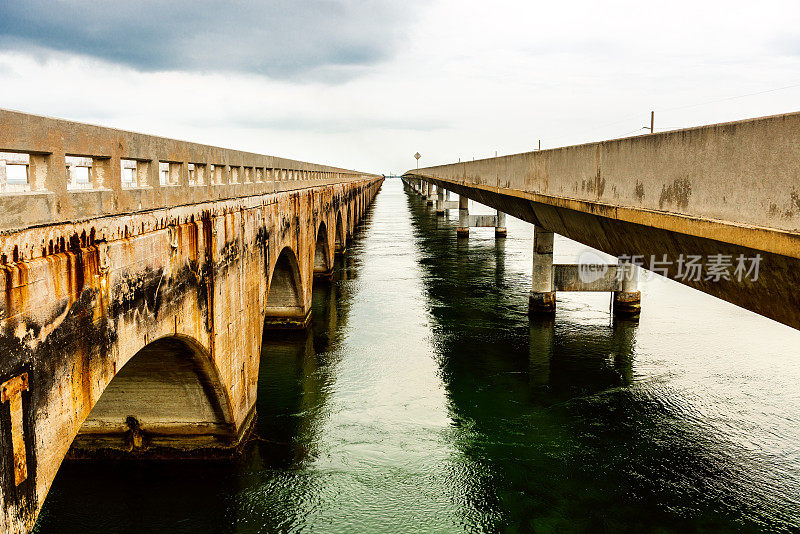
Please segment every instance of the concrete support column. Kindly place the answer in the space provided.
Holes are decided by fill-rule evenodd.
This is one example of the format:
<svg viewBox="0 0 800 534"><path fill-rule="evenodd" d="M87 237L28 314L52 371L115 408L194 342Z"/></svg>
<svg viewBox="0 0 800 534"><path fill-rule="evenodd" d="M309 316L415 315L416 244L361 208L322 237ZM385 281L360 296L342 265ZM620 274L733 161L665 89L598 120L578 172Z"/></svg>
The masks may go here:
<svg viewBox="0 0 800 534"><path fill-rule="evenodd" d="M432 205L434 201L433 194L433 185L431 182L427 182L427 186L426 197L427 205Z"/></svg>
<svg viewBox="0 0 800 534"><path fill-rule="evenodd" d="M469 222L468 199L465 195L459 195L459 221L457 229L457 237L469 237Z"/></svg>
<svg viewBox="0 0 800 534"><path fill-rule="evenodd" d="M638 289L638 270L635 265L628 263L619 263L618 269L620 284L620 290L614 292L613 311L615 317L632 319L636 319L640 316L641 302L641 295Z"/></svg>
<svg viewBox="0 0 800 534"><path fill-rule="evenodd" d="M497 209L495 232L495 237L501 238L506 237L507 233L506 224L506 214Z"/></svg>
<svg viewBox="0 0 800 534"><path fill-rule="evenodd" d="M445 211L444 206L445 197L444 194L444 190L440 184L437 188L437 196L436 211L437 215L444 215Z"/></svg>
<svg viewBox="0 0 800 534"><path fill-rule="evenodd" d="M555 310L555 292L553 288L553 252L554 234L537 226L534 230L532 278L532 287L529 298L529 311L530 315L547 314L553 314Z"/></svg>

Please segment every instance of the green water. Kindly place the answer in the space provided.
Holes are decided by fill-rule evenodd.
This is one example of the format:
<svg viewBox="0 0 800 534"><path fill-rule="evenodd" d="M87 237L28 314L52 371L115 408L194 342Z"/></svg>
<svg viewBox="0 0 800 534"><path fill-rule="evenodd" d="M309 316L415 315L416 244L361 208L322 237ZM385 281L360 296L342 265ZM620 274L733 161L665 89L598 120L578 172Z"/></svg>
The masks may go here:
<svg viewBox="0 0 800 534"><path fill-rule="evenodd" d="M800 333L679 285L659 279L643 281L643 314L639 324L611 322L607 295L560 295L555 322L531 322L526 315L531 255L531 226L509 217L509 238L495 242L491 229L475 229L468 240L456 240L455 228L390 179L376 200L330 286L314 286L313 329L305 334L265 335L259 381L257 441L238 462L141 465L63 465L36 527L38 532L640 532L800 532ZM556 238L556 261L570 261L584 249L580 244Z"/></svg>

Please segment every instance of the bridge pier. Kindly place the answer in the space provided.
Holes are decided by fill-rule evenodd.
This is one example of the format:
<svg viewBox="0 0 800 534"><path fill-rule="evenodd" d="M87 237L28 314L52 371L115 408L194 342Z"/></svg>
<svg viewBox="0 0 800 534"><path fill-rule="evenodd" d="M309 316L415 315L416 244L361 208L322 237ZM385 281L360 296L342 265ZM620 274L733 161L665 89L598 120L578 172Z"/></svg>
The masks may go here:
<svg viewBox="0 0 800 534"><path fill-rule="evenodd" d="M557 291L598 292L611 292L613 296L613 314L615 318L635 319L639 317L641 306L641 295L637 288L638 272L634 264L621 262L617 264L553 264L554 233L535 226L534 231L532 280L532 287L529 299L529 312L531 316L551 315L556 311L555 296Z"/></svg>
<svg viewBox="0 0 800 534"><path fill-rule="evenodd" d="M462 238L468 237L470 232L469 227L495 227L495 238L503 238L507 236L506 223L506 214L497 209L495 216L485 215L470 215L468 207L468 198L464 195L459 195L458 205L459 213L459 219L457 227L457 237ZM443 205L444 209L452 207L450 202L444 200Z"/></svg>
<svg viewBox="0 0 800 534"><path fill-rule="evenodd" d="M433 192L433 185L431 182L427 182L426 193L426 201L427 205L433 205L434 201Z"/></svg>
<svg viewBox="0 0 800 534"><path fill-rule="evenodd" d="M535 225L534 229L533 252L532 281L532 287L529 297L529 315L551 315L555 313L555 292L553 286L553 252L554 234Z"/></svg>
<svg viewBox="0 0 800 534"><path fill-rule="evenodd" d="M445 202L447 199L448 192L440 185L437 188L436 214L441 216L445 215Z"/></svg>
<svg viewBox="0 0 800 534"><path fill-rule="evenodd" d="M613 311L615 317L635 319L639 317L641 308L641 294L638 290L638 272L635 266L630 263L621 263L617 268L622 270L618 275L620 285L620 289L614 292Z"/></svg>
<svg viewBox="0 0 800 534"><path fill-rule="evenodd" d="M459 221L457 229L457 237L469 237L469 222L468 199L465 195L459 195Z"/></svg>
<svg viewBox="0 0 800 534"><path fill-rule="evenodd" d="M507 236L506 221L506 215L503 211L497 210L495 230L495 237L503 238Z"/></svg>

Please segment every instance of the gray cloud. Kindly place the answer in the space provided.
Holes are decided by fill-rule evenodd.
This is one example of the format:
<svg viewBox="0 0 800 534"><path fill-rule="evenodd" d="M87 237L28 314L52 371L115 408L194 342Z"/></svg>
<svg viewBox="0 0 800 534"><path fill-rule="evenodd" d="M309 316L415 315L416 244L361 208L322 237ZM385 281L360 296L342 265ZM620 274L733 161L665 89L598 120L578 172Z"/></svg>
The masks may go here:
<svg viewBox="0 0 800 534"><path fill-rule="evenodd" d="M145 71L179 70L186 71L229 71L262 74L277 78L291 78L305 76L328 81L353 77L367 66L391 57L411 19L413 4L382 0L270 0L263 2L196 0L142 0L120 1L77 0L28 0L24 2L5 1L0 18L0 47L16 50L37 51L48 50L92 56Z"/></svg>

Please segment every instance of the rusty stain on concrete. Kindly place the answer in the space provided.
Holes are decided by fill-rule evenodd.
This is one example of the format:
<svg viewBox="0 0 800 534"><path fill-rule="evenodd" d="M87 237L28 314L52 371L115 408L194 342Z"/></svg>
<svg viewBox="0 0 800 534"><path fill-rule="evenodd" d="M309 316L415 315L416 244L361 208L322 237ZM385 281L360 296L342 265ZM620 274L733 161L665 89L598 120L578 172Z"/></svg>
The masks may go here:
<svg viewBox="0 0 800 534"><path fill-rule="evenodd" d="M0 385L0 403L10 403L13 464L14 468L14 483L18 487L28 476L24 434L23 427L23 409L21 396L23 391L27 391L29 388L27 372L11 379Z"/></svg>
<svg viewBox="0 0 800 534"><path fill-rule="evenodd" d="M637 180L634 190L634 192L636 199L641 203L644 199L645 194L644 187L644 186L642 182Z"/></svg>
<svg viewBox="0 0 800 534"><path fill-rule="evenodd" d="M796 210L800 210L800 196L797 192L793 190L791 194L791 203L795 211Z"/></svg>
<svg viewBox="0 0 800 534"><path fill-rule="evenodd" d="M663 209L665 205L670 205L674 204L678 209L684 209L688 208L690 195L692 190L691 183L687 178L676 179L669 185L664 184L659 198L659 208Z"/></svg>

